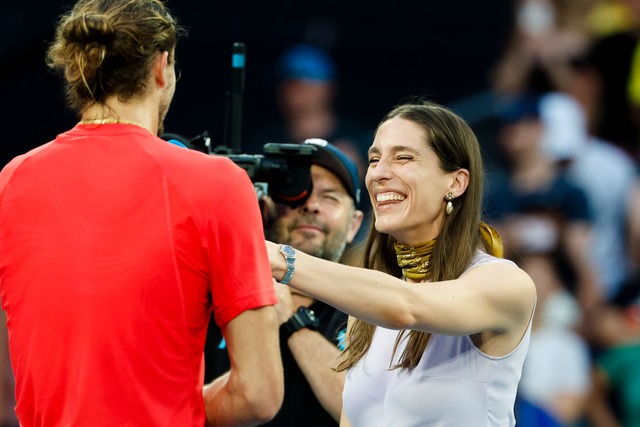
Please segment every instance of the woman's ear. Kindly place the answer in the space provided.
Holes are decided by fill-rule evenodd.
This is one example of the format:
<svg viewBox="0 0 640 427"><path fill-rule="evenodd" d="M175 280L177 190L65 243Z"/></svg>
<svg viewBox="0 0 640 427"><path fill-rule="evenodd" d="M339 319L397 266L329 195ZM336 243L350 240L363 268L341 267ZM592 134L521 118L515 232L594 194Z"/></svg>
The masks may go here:
<svg viewBox="0 0 640 427"><path fill-rule="evenodd" d="M462 195L466 190L468 186L469 182L469 170L461 168L452 173L452 180L450 190L456 198Z"/></svg>

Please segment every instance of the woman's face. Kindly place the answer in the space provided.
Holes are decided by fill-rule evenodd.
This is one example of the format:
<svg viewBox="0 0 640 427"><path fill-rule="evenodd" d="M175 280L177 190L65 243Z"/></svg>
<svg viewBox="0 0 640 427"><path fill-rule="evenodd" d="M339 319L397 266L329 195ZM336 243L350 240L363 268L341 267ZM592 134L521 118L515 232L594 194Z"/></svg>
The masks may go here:
<svg viewBox="0 0 640 427"><path fill-rule="evenodd" d="M450 190L457 198L464 190L457 187L456 177L459 172L445 172L440 166L438 157L432 149L427 146L425 133L421 127L412 121L396 117L382 124L378 130L369 152L369 165L365 180L375 214L375 227L379 232L391 235L403 244L414 244L431 240L438 235L445 213L445 196Z"/></svg>

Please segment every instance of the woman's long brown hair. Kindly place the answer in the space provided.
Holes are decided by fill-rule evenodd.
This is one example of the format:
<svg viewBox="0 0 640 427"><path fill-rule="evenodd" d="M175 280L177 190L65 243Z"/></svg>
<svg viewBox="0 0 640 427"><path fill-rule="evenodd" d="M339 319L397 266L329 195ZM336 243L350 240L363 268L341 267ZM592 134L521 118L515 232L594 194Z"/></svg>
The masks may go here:
<svg viewBox="0 0 640 427"><path fill-rule="evenodd" d="M436 153L440 161L440 167L448 173L462 168L469 170L469 183L465 192L453 201L454 208L450 215L446 215L430 260L431 270L429 281L433 282L454 279L461 275L469 265L481 240L479 229L481 217L483 182L483 164L478 140L467 123L457 115L444 107L428 102L406 103L395 108L384 117L378 126L395 117L400 117L418 124L424 130L425 144ZM389 235L380 233L375 228L375 218L373 218L364 250L363 265L367 268L379 270L399 278L403 276L398 266L394 247L395 239ZM375 330L375 326L356 318L350 329L341 361L336 369L342 371L352 367L362 359L370 347ZM405 334L408 333L408 341L397 365L390 368L414 368L419 362L432 334L426 332L412 331L400 331L394 347L394 355ZM429 286L429 282L406 285L409 286ZM484 247L491 254L490 247Z"/></svg>

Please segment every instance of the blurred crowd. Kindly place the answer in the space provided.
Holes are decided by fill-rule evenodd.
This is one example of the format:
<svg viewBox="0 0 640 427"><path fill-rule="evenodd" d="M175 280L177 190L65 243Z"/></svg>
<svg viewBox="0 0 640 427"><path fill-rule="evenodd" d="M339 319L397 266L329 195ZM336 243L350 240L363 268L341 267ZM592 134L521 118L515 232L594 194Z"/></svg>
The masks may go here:
<svg viewBox="0 0 640 427"><path fill-rule="evenodd" d="M506 255L521 265L534 279L539 294L530 350L525 363L517 401L518 426L640 426L640 296L639 268L640 217L638 168L640 156L640 0L519 0L514 3L514 26L508 46L494 68L491 80L499 126L495 142L500 156L497 168L489 175L486 209L487 218L498 228L505 242Z"/></svg>
<svg viewBox="0 0 640 427"><path fill-rule="evenodd" d="M533 277L539 293L529 354L523 370L516 410L519 427L541 426L595 427L640 426L640 174L640 0L515 0L513 4L514 23L508 44L489 76L499 128L494 141L481 141L497 147L486 185L486 220L500 231L505 245L505 256L515 261ZM274 93L281 111L282 122L252 132L253 141L300 142L308 138L325 138L354 158L363 177L366 170L366 152L375 123L356 123L336 112L334 102L338 95L338 66L321 48L307 44L291 47L275 65L279 80ZM12 378L3 331L0 370L4 379L0 387L0 400L5 403L0 414L0 425L16 425L12 413ZM342 262L357 263L357 250L347 251Z"/></svg>

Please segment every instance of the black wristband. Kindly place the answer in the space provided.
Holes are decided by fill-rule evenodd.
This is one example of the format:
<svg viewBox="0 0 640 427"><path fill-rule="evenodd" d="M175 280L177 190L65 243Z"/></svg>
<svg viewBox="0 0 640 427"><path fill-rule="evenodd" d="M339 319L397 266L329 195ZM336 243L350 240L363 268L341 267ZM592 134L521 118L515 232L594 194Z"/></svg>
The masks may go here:
<svg viewBox="0 0 640 427"><path fill-rule="evenodd" d="M319 326L319 321L314 312L307 307L300 307L287 322L283 323L280 327L280 335L285 341L289 339L291 335L301 329L306 328L313 330L317 330Z"/></svg>

